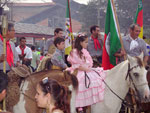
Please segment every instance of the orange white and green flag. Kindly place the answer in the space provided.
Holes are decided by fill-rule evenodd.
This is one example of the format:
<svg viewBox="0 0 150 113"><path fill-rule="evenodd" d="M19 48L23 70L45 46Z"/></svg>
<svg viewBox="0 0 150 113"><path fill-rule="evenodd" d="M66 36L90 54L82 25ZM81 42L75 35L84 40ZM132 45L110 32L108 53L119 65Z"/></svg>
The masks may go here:
<svg viewBox="0 0 150 113"><path fill-rule="evenodd" d="M141 31L139 35L140 38L143 38L143 9L142 0L139 0L138 7L136 13L135 20L134 18L134 23L136 23L140 25L141 29Z"/></svg>
<svg viewBox="0 0 150 113"><path fill-rule="evenodd" d="M69 55L72 49L72 44L73 36L72 32L71 19L71 14L70 16L71 12L70 14L69 0L67 0L66 14L66 21L65 25L66 29L65 44L65 55Z"/></svg>

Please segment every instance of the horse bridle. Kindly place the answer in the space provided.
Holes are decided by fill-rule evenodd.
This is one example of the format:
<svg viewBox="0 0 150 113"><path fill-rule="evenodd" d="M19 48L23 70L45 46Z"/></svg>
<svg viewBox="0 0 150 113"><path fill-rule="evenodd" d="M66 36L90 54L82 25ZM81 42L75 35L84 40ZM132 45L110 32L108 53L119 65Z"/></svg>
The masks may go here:
<svg viewBox="0 0 150 113"><path fill-rule="evenodd" d="M130 70L131 72L134 68L141 67L138 65L134 66L131 68L130 69L130 64L128 62L128 70L127 75L125 79L126 81L129 76L129 81L132 85L133 83L133 86L137 94L138 99L140 99L140 95L137 89L137 86L143 86L148 84L148 82L138 85L135 85L135 84L130 73Z"/></svg>

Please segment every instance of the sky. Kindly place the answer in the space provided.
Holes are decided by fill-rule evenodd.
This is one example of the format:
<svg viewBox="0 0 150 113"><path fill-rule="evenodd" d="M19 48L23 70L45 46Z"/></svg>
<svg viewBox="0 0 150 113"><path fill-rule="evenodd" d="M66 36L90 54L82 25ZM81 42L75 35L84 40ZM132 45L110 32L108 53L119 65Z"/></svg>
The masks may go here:
<svg viewBox="0 0 150 113"><path fill-rule="evenodd" d="M45 2L43 1L47 2L51 2L51 0L15 0L17 1L21 1L27 3L27 2L31 3L35 3L36 1L36 3ZM73 0L80 3L87 4L87 2L90 0Z"/></svg>

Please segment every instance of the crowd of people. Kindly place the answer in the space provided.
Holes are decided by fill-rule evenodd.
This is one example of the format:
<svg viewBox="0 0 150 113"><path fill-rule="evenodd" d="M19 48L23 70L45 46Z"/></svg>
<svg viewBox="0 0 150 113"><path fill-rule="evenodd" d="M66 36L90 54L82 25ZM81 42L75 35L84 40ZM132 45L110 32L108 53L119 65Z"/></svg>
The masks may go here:
<svg viewBox="0 0 150 113"><path fill-rule="evenodd" d="M76 101L75 105L79 109L83 107L89 106L95 103L103 100L104 94L104 90L105 86L103 80L105 79L106 75L102 67L93 68L93 59L96 58L99 63L102 63L102 57L103 43L104 39L100 34L100 27L95 25L90 28L91 36L89 37L84 34L80 34L76 37L73 49L70 54L67 58L67 61L70 65L65 61L65 56L64 52L65 46L65 40L63 37L63 30L60 28L56 28L54 32L54 37L47 40L44 48L44 52L47 56L51 57L51 61L53 65L51 69L56 69L67 70L72 73L74 70L78 69L77 77L79 85L76 97ZM11 67L15 66L19 66L23 64L27 65L32 67L33 71L35 71L40 61L43 58L43 54L41 57L37 54L35 46L30 47L26 46L26 40L24 37L20 38L20 45L15 47L14 43L9 40L14 37L15 31L13 24L8 24L8 31L6 35L6 56L0 50L0 77L5 81L4 83L0 81L0 101L5 96L6 88L7 84L7 78L5 78L3 72L2 74L3 68L3 62L6 58L6 72L10 71ZM44 78L44 79L40 81L36 88L37 92L35 97L38 107L46 108L49 113L69 113L69 103L66 102L65 98L67 94L65 93L67 92L64 86L63 86L56 81L48 78ZM147 65L148 57L148 53L146 49L146 44L143 40L138 37L141 27L137 24L132 24L129 29L129 33L127 36L123 37L123 41L124 49L120 48L118 50L114 55L119 59L118 63L122 62L123 56L126 55L135 56L139 56L143 51L144 55L144 59L143 60L145 65ZM0 49L3 50L3 38L0 34ZM85 83L87 76L90 81Z"/></svg>

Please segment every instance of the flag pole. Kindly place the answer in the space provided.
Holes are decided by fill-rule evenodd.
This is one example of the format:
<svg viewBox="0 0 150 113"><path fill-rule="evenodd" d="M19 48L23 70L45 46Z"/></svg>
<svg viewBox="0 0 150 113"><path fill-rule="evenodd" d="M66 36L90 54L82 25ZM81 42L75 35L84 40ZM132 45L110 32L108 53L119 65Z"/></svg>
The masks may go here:
<svg viewBox="0 0 150 113"><path fill-rule="evenodd" d="M70 0L68 0L68 4L69 12L69 17L70 23L71 31L72 33L72 23L71 18L70 5Z"/></svg>
<svg viewBox="0 0 150 113"><path fill-rule="evenodd" d="M71 15L70 4L70 0L68 0L68 4L69 12L69 18L71 31L72 44L72 49L73 47L73 43L74 37L72 31L72 24Z"/></svg>
<svg viewBox="0 0 150 113"><path fill-rule="evenodd" d="M120 41L121 43L121 47L124 52L125 50L123 44L122 37L120 31L119 23L118 20L117 16L116 11L113 0L112 0L113 8L114 8L114 12L115 16L118 29ZM124 60L126 60L126 56L124 54ZM136 99L132 98L132 101L135 102L135 100ZM133 93L133 90L131 90L131 93ZM129 111L130 113L130 109L128 109ZM135 106L134 107L135 109Z"/></svg>
<svg viewBox="0 0 150 113"><path fill-rule="evenodd" d="M115 16L118 29L119 36L121 45L121 49L124 51L125 51L123 43L122 38L120 31L120 29L118 19L116 12L116 9L114 5L114 1L112 0L111 0L112 1L112 5L114 10L114 14ZM124 60L126 60L126 56L124 54Z"/></svg>
<svg viewBox="0 0 150 113"><path fill-rule="evenodd" d="M3 53L5 57L6 55L6 35L8 26L7 17L8 16L4 15L2 17L2 29L3 43ZM6 60L4 60L3 65L3 72L6 73ZM4 98L3 103L3 110L6 111L6 102Z"/></svg>

